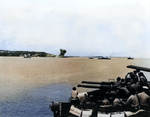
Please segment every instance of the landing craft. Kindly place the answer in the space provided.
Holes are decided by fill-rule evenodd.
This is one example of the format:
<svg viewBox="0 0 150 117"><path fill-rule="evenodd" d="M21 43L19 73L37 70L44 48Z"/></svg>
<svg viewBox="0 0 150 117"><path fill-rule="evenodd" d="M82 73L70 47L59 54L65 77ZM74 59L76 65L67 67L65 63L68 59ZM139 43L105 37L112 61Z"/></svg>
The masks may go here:
<svg viewBox="0 0 150 117"><path fill-rule="evenodd" d="M49 107L54 114L54 117L104 117L102 116L109 117L142 117L140 116L149 117L150 113L150 108L144 108L144 109L140 107L133 111L131 108L127 108L122 105L113 105L104 103L105 98L108 96L108 94L107 92L115 91L120 88L116 84L115 79L109 79L109 81L107 82L102 82L88 81L84 81L80 82L83 84L79 84L78 87L87 88L92 88L95 90L88 92L79 93L77 98L70 98L68 102L52 102ZM136 70L136 72L144 71L149 72L150 72L150 68L141 67L139 66L130 65L126 67L129 68ZM116 96L120 98L118 99L125 102L128 98L122 95L118 95ZM146 88L148 88L147 92L150 88L150 83L148 80ZM109 93L109 101L112 102L110 101L114 98L113 96L115 95L110 95Z"/></svg>

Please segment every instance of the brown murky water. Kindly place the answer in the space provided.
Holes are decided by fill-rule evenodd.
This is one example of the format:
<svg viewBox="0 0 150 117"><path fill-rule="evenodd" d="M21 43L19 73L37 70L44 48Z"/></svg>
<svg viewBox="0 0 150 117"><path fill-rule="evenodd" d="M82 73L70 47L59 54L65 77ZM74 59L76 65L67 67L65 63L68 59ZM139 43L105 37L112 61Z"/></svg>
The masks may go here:
<svg viewBox="0 0 150 117"><path fill-rule="evenodd" d="M83 80L90 81L108 81L108 79L115 79L119 76L123 78L129 71L134 71L131 69L126 68L126 66L131 64L134 65L140 65L146 67L150 67L150 60L148 59L140 59L128 60L125 58L113 58L110 60L100 60L96 59L80 58L37 58L25 59L21 57L0 57L0 102L3 102L11 100L15 100L22 94L25 96L27 92L34 88L35 89L37 88L49 86L57 84L62 83L68 84L70 87L79 85ZM80 88L76 88L80 92L88 90L89 89ZM63 88L62 91L63 93Z"/></svg>
<svg viewBox="0 0 150 117"><path fill-rule="evenodd" d="M89 58L36 58L26 59L19 57L1 57L0 60L0 94L8 92L14 92L13 93L13 95L10 93L10 97L21 92L27 88L37 87L41 87L43 86L61 82L68 83L75 86L80 83L81 83L82 80L95 81L108 81L109 78L124 77L129 70L131 69L127 69L126 66L131 64L135 64L135 60L127 60L126 58L122 58L120 59L116 58L109 60L87 59ZM3 95L0 95L0 100L7 97L3 97Z"/></svg>

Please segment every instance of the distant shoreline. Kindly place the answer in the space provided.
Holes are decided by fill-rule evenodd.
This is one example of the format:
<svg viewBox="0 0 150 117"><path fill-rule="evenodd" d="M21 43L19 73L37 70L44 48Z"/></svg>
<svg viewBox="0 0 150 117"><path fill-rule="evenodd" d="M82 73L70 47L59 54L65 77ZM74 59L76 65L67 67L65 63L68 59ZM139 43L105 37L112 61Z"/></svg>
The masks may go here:
<svg viewBox="0 0 150 117"><path fill-rule="evenodd" d="M88 58L89 57L96 58L105 57L103 56L59 56L52 54L44 52L32 51L16 51L4 50L0 50L0 56L2 56L7 57L5 56L12 57L23 57L26 53L26 55L29 54L32 56L30 57L52 57L65 58L80 57ZM107 56L110 58L129 58L129 55L128 57L126 56L121 56L123 57L119 56Z"/></svg>
<svg viewBox="0 0 150 117"><path fill-rule="evenodd" d="M12 56L17 57L23 57L26 53L26 55L29 54L30 54L31 57L56 57L56 55L44 52L30 51L16 51L4 50L0 50L0 56L3 56L14 57Z"/></svg>

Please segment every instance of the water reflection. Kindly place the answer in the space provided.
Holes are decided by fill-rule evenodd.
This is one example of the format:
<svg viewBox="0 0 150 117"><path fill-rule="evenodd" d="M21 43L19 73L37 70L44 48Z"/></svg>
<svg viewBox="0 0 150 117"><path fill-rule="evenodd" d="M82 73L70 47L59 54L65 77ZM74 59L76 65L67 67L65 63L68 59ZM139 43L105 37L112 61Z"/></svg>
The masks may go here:
<svg viewBox="0 0 150 117"><path fill-rule="evenodd" d="M61 83L57 84L53 84L48 86L42 87L34 88L25 93L25 95L23 94L19 96L21 98L13 101L5 101L0 103L0 116L3 117L10 117L8 116L15 117L52 117L53 115L53 114L49 108L49 103L50 105L51 101L68 101L68 100L70 96L70 91L72 87L69 85L65 83Z"/></svg>

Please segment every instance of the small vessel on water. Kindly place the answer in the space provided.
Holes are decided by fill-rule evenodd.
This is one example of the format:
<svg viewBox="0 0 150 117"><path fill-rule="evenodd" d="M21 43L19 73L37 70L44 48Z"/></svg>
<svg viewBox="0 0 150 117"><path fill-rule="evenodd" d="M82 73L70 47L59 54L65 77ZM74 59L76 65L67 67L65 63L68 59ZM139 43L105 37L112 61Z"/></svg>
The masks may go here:
<svg viewBox="0 0 150 117"><path fill-rule="evenodd" d="M135 59L133 57L129 57L126 59Z"/></svg>
<svg viewBox="0 0 150 117"><path fill-rule="evenodd" d="M94 57L89 57L89 59L94 59Z"/></svg>
<svg viewBox="0 0 150 117"><path fill-rule="evenodd" d="M99 59L106 59L110 60L112 58L108 57L102 57L104 56L97 58Z"/></svg>
<svg viewBox="0 0 150 117"><path fill-rule="evenodd" d="M80 82L83 83L76 86L80 87L85 88L94 88L94 90L92 91L79 93L77 98L72 97L67 101L69 102L52 102L49 107L54 114L54 117L142 117L150 117L150 105L146 106L147 107L140 105L133 108L132 108L124 106L124 102L126 102L131 94L127 95L127 92L124 96L123 88L127 86L123 85L124 83L128 84L133 80L137 80L137 78L133 77L131 76L133 76L132 72L130 72L125 76L125 80L119 81L120 83L118 86L117 82L120 77L119 76L115 82L115 79L109 79L108 82L102 82L88 81L84 81ZM150 72L150 68L141 67L139 66L130 65L126 67L128 68L135 69L136 73L138 72L139 74L143 72L139 72L142 71ZM140 88L143 90L146 88L146 92L147 90L150 97L150 91L149 93L150 87L150 82L146 80L146 85L142 84ZM114 104L114 101L118 99L120 103ZM135 94L133 95L136 95L139 102L139 98L137 95L139 88ZM136 81L139 82L144 83L144 80L139 80L141 81ZM130 75L131 77L128 76Z"/></svg>

